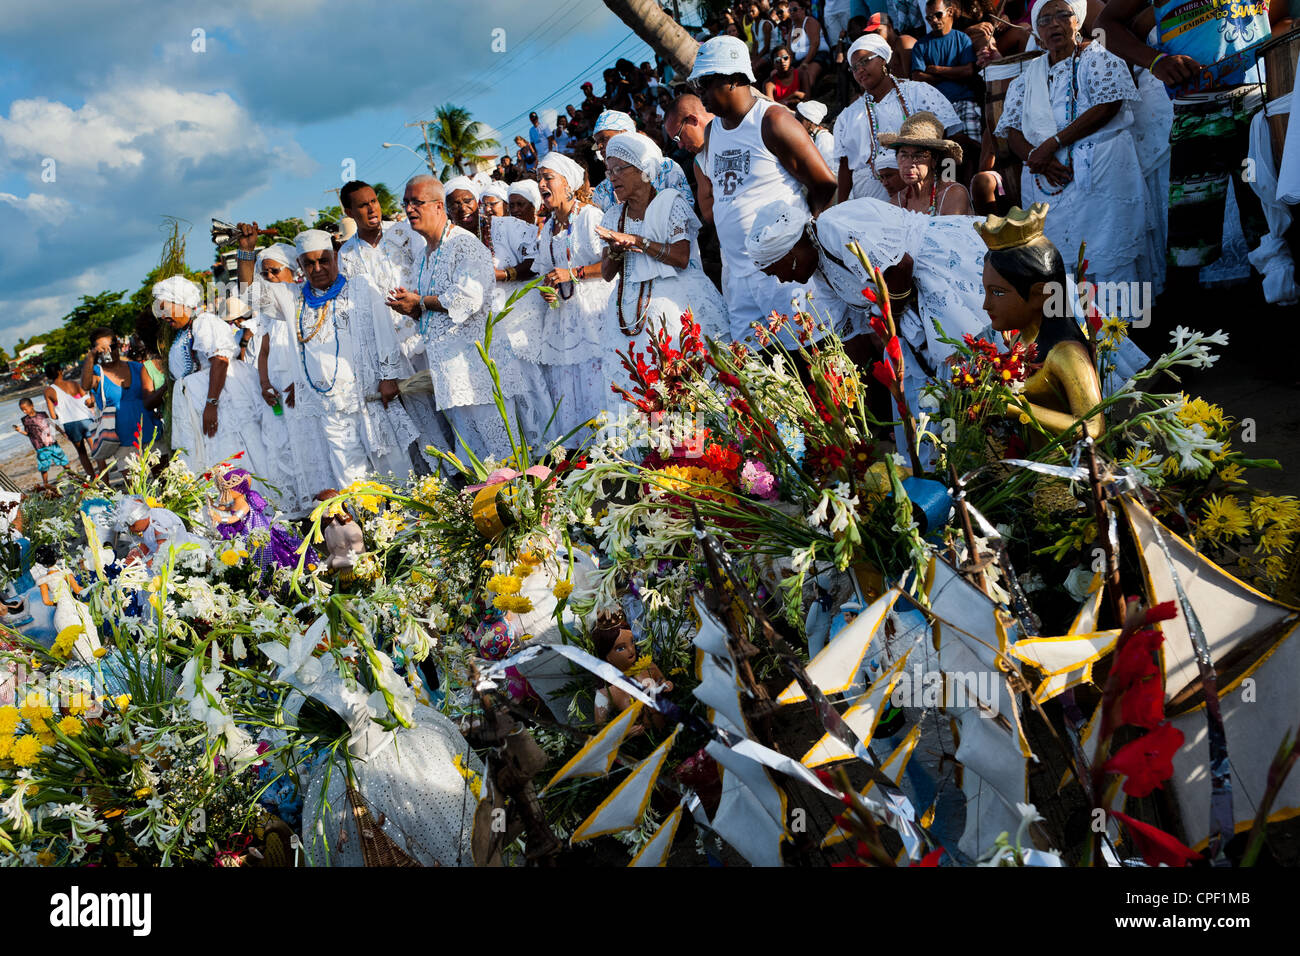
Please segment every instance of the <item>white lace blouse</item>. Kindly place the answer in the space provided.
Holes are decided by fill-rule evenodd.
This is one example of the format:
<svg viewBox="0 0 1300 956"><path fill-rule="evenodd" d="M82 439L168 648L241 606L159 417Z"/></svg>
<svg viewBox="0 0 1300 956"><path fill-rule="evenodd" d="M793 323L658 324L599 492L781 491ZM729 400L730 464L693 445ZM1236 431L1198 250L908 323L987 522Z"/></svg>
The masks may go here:
<svg viewBox="0 0 1300 956"><path fill-rule="evenodd" d="M1077 75L1078 83L1077 102L1071 111L1073 57L1067 57L1048 67L1048 90L1058 131L1077 118L1093 106L1120 101L1130 106L1138 104L1139 95L1130 70L1124 62L1097 43L1091 43L1079 54ZM1024 109L1026 75L1021 75L1012 82L1007 92L1004 109L996 131L996 136L1005 137L1010 129L1024 130ZM1074 143L1075 148L1105 138L1131 125L1132 115L1129 109L1122 109L1107 125Z"/></svg>
<svg viewBox="0 0 1300 956"><path fill-rule="evenodd" d="M696 239L701 225L690 204L680 193L676 193L668 213L666 229L650 229L644 220L629 218L619 223L626 204L616 203L605 212L601 224L604 228L634 235L644 235L651 241L671 244L684 240L690 241L690 259L687 268L700 268L700 257ZM629 251L624 260L625 280L630 283L646 281L664 276L666 265L639 251Z"/></svg>

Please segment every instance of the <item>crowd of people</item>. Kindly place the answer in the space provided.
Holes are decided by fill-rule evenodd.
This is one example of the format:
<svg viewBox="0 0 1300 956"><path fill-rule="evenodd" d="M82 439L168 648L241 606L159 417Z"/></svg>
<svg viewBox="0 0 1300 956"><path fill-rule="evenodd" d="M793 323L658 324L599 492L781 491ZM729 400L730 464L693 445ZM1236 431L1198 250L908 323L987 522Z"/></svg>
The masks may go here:
<svg viewBox="0 0 1300 956"><path fill-rule="evenodd" d="M1046 233L1068 262L1067 282L1146 286L1118 317L1132 322L1163 286L1167 268L1206 265L1233 226L1259 239L1260 199L1230 175L1221 147L1208 174L1191 170L1207 156L1183 154L1204 130L1171 125L1189 107L1167 90L1214 60L1228 63L1197 102L1228 103L1235 133L1249 118L1253 61L1232 67L1232 56L1289 24L1261 7L1210 42L1216 19L1176 37L1160 27L1171 11L1076 0L960 4L946 0L889 3L888 12L856 17L847 3L830 0L821 6L743 2L709 22L689 76L621 59L549 125L538 115L493 169L447 180L417 175L406 184L401 214L385 221L374 188L355 180L340 191L343 212L356 226L346 242L316 229L260 249L256 223L239 225L239 291L209 312L197 285L175 276L155 286L156 312L173 332L169 354L150 363L138 336L125 359L109 330L99 330L74 386L52 369L47 416L72 438L88 472L87 441L113 450L86 407L114 408L120 445L144 447L169 417L165 437L201 471L239 451L286 512L302 512L322 488L344 486L365 474L438 470L440 453L502 462L511 454L510 436L495 393L528 442L564 441L618 412L623 357L645 352L661 329L675 338L687 314L712 338L762 347L770 313L807 312L838 334L861 364L880 356L868 270L845 247L853 241L885 274L919 389L952 350L943 341L985 328L987 305L976 217L1044 204ZM38 414L22 423L47 467L62 464L48 424ZM511 306L494 333L490 369L478 352L489 316ZM1093 35L1099 24L1123 39L1110 50ZM1185 183L1207 180L1194 202Z"/></svg>

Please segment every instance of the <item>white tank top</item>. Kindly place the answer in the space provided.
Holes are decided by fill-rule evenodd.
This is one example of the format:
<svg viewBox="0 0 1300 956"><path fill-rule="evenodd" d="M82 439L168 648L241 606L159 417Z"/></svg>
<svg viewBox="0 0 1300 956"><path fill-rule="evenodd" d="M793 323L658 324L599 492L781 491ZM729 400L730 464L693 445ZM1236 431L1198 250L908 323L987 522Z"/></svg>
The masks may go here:
<svg viewBox="0 0 1300 956"><path fill-rule="evenodd" d="M801 62L808 53L809 49L809 42L806 27L807 22L810 18L806 16L799 28L793 32L790 45L791 51L796 62ZM819 32L819 44L818 53L830 53L824 29Z"/></svg>
<svg viewBox="0 0 1300 956"><path fill-rule="evenodd" d="M55 408L58 424L62 425L73 422L90 420L92 416L91 410L85 406L84 399L77 399L67 393L58 386L51 384L56 399Z"/></svg>
<svg viewBox="0 0 1300 956"><path fill-rule="evenodd" d="M762 137L763 116L769 108L785 108L768 100L756 98L754 104L735 129L725 130L720 117L713 120L710 127L706 170L713 185L713 215L724 262L733 270L743 273L756 271L745 251L745 240L759 209L775 201L783 201L806 209L806 202L801 185L764 143Z"/></svg>

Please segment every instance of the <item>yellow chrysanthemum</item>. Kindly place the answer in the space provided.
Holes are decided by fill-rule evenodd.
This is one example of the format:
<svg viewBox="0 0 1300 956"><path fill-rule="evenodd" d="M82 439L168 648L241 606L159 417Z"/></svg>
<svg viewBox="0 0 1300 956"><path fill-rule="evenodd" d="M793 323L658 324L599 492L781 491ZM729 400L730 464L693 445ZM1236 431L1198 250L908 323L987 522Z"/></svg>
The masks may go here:
<svg viewBox="0 0 1300 956"><path fill-rule="evenodd" d="M482 790L480 775L470 767L466 766L462 754L458 752L453 755L453 763L456 769L465 780L473 793L476 799L481 798Z"/></svg>
<svg viewBox="0 0 1300 956"><path fill-rule="evenodd" d="M518 558L519 562L533 568L537 567L543 560L542 556L535 550L525 550L519 554Z"/></svg>
<svg viewBox="0 0 1300 956"><path fill-rule="evenodd" d="M91 697L83 692L76 692L70 696L69 702L67 706L68 713L73 716L78 716L84 713L88 710L91 703Z"/></svg>
<svg viewBox="0 0 1300 956"><path fill-rule="evenodd" d="M11 735L0 736L0 760L8 759L15 740Z"/></svg>
<svg viewBox="0 0 1300 956"><path fill-rule="evenodd" d="M232 567L238 564L240 560L239 553L236 549L228 548L221 552L220 557L221 562L228 567Z"/></svg>
<svg viewBox="0 0 1300 956"><path fill-rule="evenodd" d="M1223 539L1239 537L1247 533L1250 529L1249 515L1234 496L1211 496L1204 505L1199 529L1204 536L1214 543L1220 543Z"/></svg>
<svg viewBox="0 0 1300 956"><path fill-rule="evenodd" d="M501 594L494 599L493 604L498 610L523 614L533 611L533 604L530 598L510 595Z"/></svg>
<svg viewBox="0 0 1300 956"><path fill-rule="evenodd" d="M153 508L164 508L165 506L163 502L153 496L145 496L145 502L148 507Z"/></svg>
<svg viewBox="0 0 1300 956"><path fill-rule="evenodd" d="M566 600L572 593L574 588L573 583L569 580L565 580L556 583L553 589L553 594L557 600Z"/></svg>
<svg viewBox="0 0 1300 956"><path fill-rule="evenodd" d="M58 722L58 729L65 735L69 737L77 737L84 731L84 725L80 720L72 716L66 716Z"/></svg>
<svg viewBox="0 0 1300 956"><path fill-rule="evenodd" d="M35 718L48 719L53 716L53 709L46 697L40 693L34 691L28 693L19 707L19 711L22 718L30 720Z"/></svg>
<svg viewBox="0 0 1300 956"><path fill-rule="evenodd" d="M489 578L486 587L497 595L513 595L518 593L522 585L520 577L513 575L506 575L496 574Z"/></svg>
<svg viewBox="0 0 1300 956"><path fill-rule="evenodd" d="M1295 527L1300 521L1300 500L1292 496L1261 496L1253 497L1249 505L1251 516L1256 528L1263 528L1268 522L1275 522L1290 527Z"/></svg>
<svg viewBox="0 0 1300 956"><path fill-rule="evenodd" d="M124 710L131 702L132 698L130 694L121 694L114 698L114 703L119 710Z"/></svg>
<svg viewBox="0 0 1300 956"><path fill-rule="evenodd" d="M1290 552L1292 548L1292 538L1295 533L1294 529L1287 528L1277 523L1271 523L1265 529L1261 535L1257 551L1280 552Z"/></svg>
<svg viewBox="0 0 1300 956"><path fill-rule="evenodd" d="M49 732L49 725L43 718L33 718L29 720L29 727L31 731L39 735L45 734Z"/></svg>
<svg viewBox="0 0 1300 956"><path fill-rule="evenodd" d="M12 734L21 718L18 709L11 705L0 707L0 736L6 736Z"/></svg>
<svg viewBox="0 0 1300 956"><path fill-rule="evenodd" d="M352 500L358 507L376 514L379 512L380 506L387 489L374 483L363 480L358 480L342 489L340 493L353 495Z"/></svg>
<svg viewBox="0 0 1300 956"><path fill-rule="evenodd" d="M1199 398L1187 399L1179 410L1178 417L1183 424L1190 425L1201 424L1205 429L1208 435L1226 427L1229 421L1225 416L1221 407Z"/></svg>
<svg viewBox="0 0 1300 956"><path fill-rule="evenodd" d="M58 740L57 736L52 732L43 733L37 734L37 738L43 747L52 747L56 745Z"/></svg>
<svg viewBox="0 0 1300 956"><path fill-rule="evenodd" d="M1244 469L1240 464L1230 463L1221 467L1218 471L1219 476L1225 483L1237 483L1244 484L1245 480L1242 476L1244 473Z"/></svg>
<svg viewBox="0 0 1300 956"><path fill-rule="evenodd" d="M16 766L23 767L29 767L35 765L39 760L43 747L38 737L32 734L27 734L14 740L10 756Z"/></svg>
<svg viewBox="0 0 1300 956"><path fill-rule="evenodd" d="M67 627L60 631L51 648L51 652L55 657L62 658L67 657L71 652L74 644L84 631L84 626L78 623Z"/></svg>

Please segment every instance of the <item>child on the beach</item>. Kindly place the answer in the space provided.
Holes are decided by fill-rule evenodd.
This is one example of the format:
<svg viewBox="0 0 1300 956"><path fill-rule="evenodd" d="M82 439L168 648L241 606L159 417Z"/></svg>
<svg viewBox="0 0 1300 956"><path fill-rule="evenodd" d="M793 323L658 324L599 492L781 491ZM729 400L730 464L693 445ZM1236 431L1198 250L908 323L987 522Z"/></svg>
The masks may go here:
<svg viewBox="0 0 1300 956"><path fill-rule="evenodd" d="M26 434L36 451L37 467L41 477L40 488L48 489L47 473L53 466L62 466L65 472L69 469L69 461L57 441L53 422L46 413L37 412L31 399L25 398L18 403L23 414L21 424L13 426L15 430Z"/></svg>

